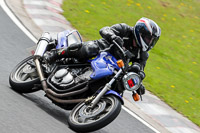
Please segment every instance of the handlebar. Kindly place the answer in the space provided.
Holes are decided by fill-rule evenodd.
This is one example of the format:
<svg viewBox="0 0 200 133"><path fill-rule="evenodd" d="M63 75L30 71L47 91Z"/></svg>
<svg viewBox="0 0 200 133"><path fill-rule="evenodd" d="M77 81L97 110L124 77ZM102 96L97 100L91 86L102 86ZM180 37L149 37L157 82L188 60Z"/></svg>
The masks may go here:
<svg viewBox="0 0 200 133"><path fill-rule="evenodd" d="M125 65L123 69L122 67L122 71L125 72L126 72L127 69L128 71L129 63L131 58L135 56L128 50L125 50L120 46L119 45L114 39L113 42L115 45L116 45L123 55L122 60L123 60Z"/></svg>
<svg viewBox="0 0 200 133"><path fill-rule="evenodd" d="M99 53L107 51L109 51L114 44L111 44L109 47L104 49L105 50L100 50Z"/></svg>
<svg viewBox="0 0 200 133"><path fill-rule="evenodd" d="M124 57L126 57L126 53L125 52L122 48L123 47L119 46L119 45L114 39L113 42L119 49L122 53Z"/></svg>

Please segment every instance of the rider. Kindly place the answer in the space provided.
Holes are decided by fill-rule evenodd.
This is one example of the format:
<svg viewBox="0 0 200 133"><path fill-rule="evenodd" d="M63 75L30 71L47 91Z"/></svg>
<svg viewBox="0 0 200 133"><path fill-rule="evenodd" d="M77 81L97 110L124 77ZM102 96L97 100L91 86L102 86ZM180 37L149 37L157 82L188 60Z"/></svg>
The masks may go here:
<svg viewBox="0 0 200 133"><path fill-rule="evenodd" d="M127 49L135 56L130 60L133 62L137 62L137 64L132 64L132 69L140 69L143 71L146 64L146 62L149 56L148 51L152 49L155 45L159 38L161 34L161 30L160 27L152 20L144 17L140 19L139 19L135 25L136 26L132 27L124 23L118 24L116 24L110 27L105 27L100 30L100 34L102 37L102 39L91 41L79 43L72 44L68 47L57 51L58 50L53 50L45 57L47 61L54 61L58 58L64 58L62 57L69 58L76 58L81 60L85 60L95 56L99 53L100 50L103 50L109 47L113 40L115 40L119 45L125 49ZM109 51L112 55L118 59L120 54L119 50L115 47L114 47L109 50ZM141 95L145 93L145 88L143 85L136 91ZM143 79L146 76L144 75Z"/></svg>

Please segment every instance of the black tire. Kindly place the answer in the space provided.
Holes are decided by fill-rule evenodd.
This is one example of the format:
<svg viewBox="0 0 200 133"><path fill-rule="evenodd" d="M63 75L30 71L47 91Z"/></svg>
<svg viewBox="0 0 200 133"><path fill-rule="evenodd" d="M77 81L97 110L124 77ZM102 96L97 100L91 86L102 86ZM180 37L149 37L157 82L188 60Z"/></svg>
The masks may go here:
<svg viewBox="0 0 200 133"><path fill-rule="evenodd" d="M86 106L84 102L78 104L71 112L69 118L68 116L68 121L69 127L73 130L77 132L89 132L97 130L109 124L110 123L117 117L121 110L121 102L114 96L110 95L102 98L101 98L99 102L95 108L99 108L95 110L91 110L94 111L94 114L89 114L90 115L85 114L88 113L86 109L87 109L87 104ZM89 120L91 120L91 118L95 117L94 120L95 118L94 122L88 122L87 124L86 120L80 119L77 118L81 118L80 116L80 112L83 117L82 118L87 117L88 117L88 121ZM103 106L102 108L101 104L105 104L106 103L105 107L102 111ZM97 115L95 115L96 112ZM90 111L89 113L91 113ZM110 102L112 103L109 103ZM108 109L110 110L107 110ZM107 111L109 112L106 112ZM84 121L86 122L83 122Z"/></svg>
<svg viewBox="0 0 200 133"><path fill-rule="evenodd" d="M34 85L35 84L39 84L40 82L39 78L38 76L32 77L30 78L29 74L25 73L23 73L23 68L27 67L31 68L29 69L34 69L35 71L34 73L37 73L36 70L33 68L29 66L31 65L27 66L29 65L25 62L33 60L33 56L30 56L28 57L15 66L15 67L10 74L9 79L10 86L11 86L13 90L17 91L19 93L29 93L34 92L40 89L33 89ZM22 76L24 76L25 80L22 79ZM26 74L28 75L25 75Z"/></svg>

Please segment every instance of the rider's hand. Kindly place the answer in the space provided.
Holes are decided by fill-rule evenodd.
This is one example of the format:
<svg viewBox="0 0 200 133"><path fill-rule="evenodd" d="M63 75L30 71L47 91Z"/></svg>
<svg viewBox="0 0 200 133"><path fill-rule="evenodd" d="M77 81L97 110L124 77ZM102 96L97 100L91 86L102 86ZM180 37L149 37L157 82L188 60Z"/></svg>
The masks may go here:
<svg viewBox="0 0 200 133"><path fill-rule="evenodd" d="M120 46L122 47L124 43L123 39L121 37L114 35L111 36L112 41L116 41L119 45Z"/></svg>
<svg viewBox="0 0 200 133"><path fill-rule="evenodd" d="M145 74L144 71L139 71L138 73L140 76L142 80L147 76Z"/></svg>
<svg viewBox="0 0 200 133"><path fill-rule="evenodd" d="M139 63L135 62L130 66L129 71L131 71L137 73L139 73L141 69L141 65Z"/></svg>
<svg viewBox="0 0 200 133"><path fill-rule="evenodd" d="M139 88L136 90L139 95L141 95L145 94L145 87L142 83L140 87L141 88Z"/></svg>
<svg viewBox="0 0 200 133"><path fill-rule="evenodd" d="M143 70L142 69L141 65L139 63L135 62L130 66L128 71L134 72L140 75L141 79L143 80L146 76Z"/></svg>

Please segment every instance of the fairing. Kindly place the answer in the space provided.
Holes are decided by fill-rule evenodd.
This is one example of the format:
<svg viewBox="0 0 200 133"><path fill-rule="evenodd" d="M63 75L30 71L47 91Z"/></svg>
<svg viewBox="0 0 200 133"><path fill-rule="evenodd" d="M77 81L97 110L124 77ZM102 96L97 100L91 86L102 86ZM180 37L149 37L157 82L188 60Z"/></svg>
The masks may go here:
<svg viewBox="0 0 200 133"><path fill-rule="evenodd" d="M66 30L62 32L60 32L58 33L57 38L58 43L56 47L56 49L58 49L63 48L68 46L67 41L68 43L67 38L68 40L67 36L70 32L70 30Z"/></svg>
<svg viewBox="0 0 200 133"><path fill-rule="evenodd" d="M81 36L79 32L75 30L71 31L70 30L66 30L62 32L60 32L58 33L57 38L57 43L58 43L56 47L56 49L59 49L67 47L72 44L77 43L81 43L82 41L82 40Z"/></svg>

